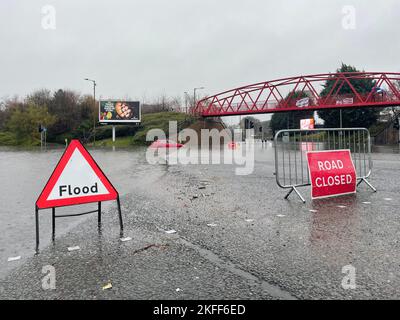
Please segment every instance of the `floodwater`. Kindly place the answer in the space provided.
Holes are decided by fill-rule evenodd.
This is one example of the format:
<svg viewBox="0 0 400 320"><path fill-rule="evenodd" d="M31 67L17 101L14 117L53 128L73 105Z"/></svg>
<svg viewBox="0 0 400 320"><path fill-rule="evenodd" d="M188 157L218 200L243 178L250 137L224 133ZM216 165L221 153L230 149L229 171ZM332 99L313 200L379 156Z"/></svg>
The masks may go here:
<svg viewBox="0 0 400 320"><path fill-rule="evenodd" d="M63 152L63 148L45 150L33 149L0 148L0 199L1 203L0 216L0 279L6 275L12 268L19 266L20 262L7 262L8 257L22 256L22 261L34 255L35 237L35 230L34 209L36 200L52 172ZM151 165L146 162L146 148L117 149L106 148L89 150L97 162L121 195L134 194L136 189L141 191L150 192L157 189L159 182L168 172L168 167L161 165ZM258 178L265 182L265 177L273 177L274 167L274 151L271 141L265 144L255 143L255 164L256 172L246 179L234 181L239 184L237 188L250 188L249 179L254 183ZM382 168L390 168L393 164L398 162L398 147L376 147L373 154L373 158ZM51 210L40 211L41 248L45 247L51 243ZM67 232L88 218L84 216L61 219L56 220L56 237ZM234 176L234 169L230 166L215 166L207 168L216 180L225 175ZM57 209L57 213L70 214L96 209L96 203L82 206L61 208ZM267 195L272 190L283 196L285 192L279 189L272 181L263 192ZM204 166L191 165L186 170L193 171L200 170L205 171ZM238 192L244 199L237 198L235 202L240 203L248 198L247 194ZM115 205L112 201L103 206L103 212L110 206ZM78 244L70 242L70 247Z"/></svg>
<svg viewBox="0 0 400 320"><path fill-rule="evenodd" d="M9 148L0 148L0 200L1 204L0 213L0 279L14 264L7 261L9 257L21 256L25 259L34 254L35 236L35 228L34 209L37 198L42 190L63 152L64 148L51 149L44 151L37 149L28 150ZM90 150L91 154L118 191L121 196L153 183L166 172L164 167L151 166L145 161L145 148L136 148L134 149L120 149L116 151L109 149L98 149ZM51 235L51 210L40 210L40 247L44 247L50 243ZM84 220L87 216L63 218L56 219L56 236L66 232ZM65 214L76 213L93 210L97 208L96 204L81 205L83 206L60 208L56 210L56 214ZM108 202L103 205L104 212L110 206L115 204L112 202Z"/></svg>

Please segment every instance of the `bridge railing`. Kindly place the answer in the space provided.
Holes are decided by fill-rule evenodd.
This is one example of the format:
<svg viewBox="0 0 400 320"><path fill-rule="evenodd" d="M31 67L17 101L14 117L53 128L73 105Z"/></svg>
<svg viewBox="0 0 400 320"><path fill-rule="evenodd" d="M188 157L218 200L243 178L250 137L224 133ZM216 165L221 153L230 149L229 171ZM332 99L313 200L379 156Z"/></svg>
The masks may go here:
<svg viewBox="0 0 400 320"><path fill-rule="evenodd" d="M356 107L386 107L400 105L400 73L368 72L351 72L348 73L323 74L293 77L258 83L229 90L200 100L190 112L204 116L217 116L254 113L271 113L283 111L289 111L311 109ZM370 92L363 91L360 87L360 81L364 81L372 86ZM321 91L328 81L332 86L328 92Z"/></svg>
<svg viewBox="0 0 400 320"><path fill-rule="evenodd" d="M382 104L394 102L398 101L398 97L389 92L382 94L375 94L370 96L367 94L361 95L357 97L353 95L342 95L334 97L324 98L325 97L317 98L311 97L306 104L300 105L298 103L300 99L291 99L290 101L280 100L258 101L252 105L244 102L236 103L231 103L228 110L228 106L220 105L214 103L210 106L205 105L199 105L197 109L199 113L216 113L229 111L236 112L266 111L271 110L276 111L294 108L300 110L306 109L310 107L317 108L330 108L337 107L337 108L349 106L351 107L364 106L368 103Z"/></svg>
<svg viewBox="0 0 400 320"><path fill-rule="evenodd" d="M275 154L275 172L277 185L284 189L290 189L285 199L294 191L304 203L305 201L298 188L311 185L310 180L306 154L310 151L339 150L344 149L349 149L356 169L358 184L365 182L372 190L377 191L367 180L371 175L373 164L371 157L371 139L368 129L362 128L345 128L341 129L331 128L324 129L302 130L293 129L283 130L276 133L274 140Z"/></svg>

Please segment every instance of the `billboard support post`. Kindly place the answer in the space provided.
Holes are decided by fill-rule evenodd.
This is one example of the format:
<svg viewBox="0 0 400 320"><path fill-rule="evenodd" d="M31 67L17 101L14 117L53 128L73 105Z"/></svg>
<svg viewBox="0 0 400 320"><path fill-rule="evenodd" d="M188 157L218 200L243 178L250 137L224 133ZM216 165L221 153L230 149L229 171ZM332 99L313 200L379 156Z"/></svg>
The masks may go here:
<svg viewBox="0 0 400 320"><path fill-rule="evenodd" d="M114 143L115 142L116 134L115 129L115 125L112 125L112 142Z"/></svg>

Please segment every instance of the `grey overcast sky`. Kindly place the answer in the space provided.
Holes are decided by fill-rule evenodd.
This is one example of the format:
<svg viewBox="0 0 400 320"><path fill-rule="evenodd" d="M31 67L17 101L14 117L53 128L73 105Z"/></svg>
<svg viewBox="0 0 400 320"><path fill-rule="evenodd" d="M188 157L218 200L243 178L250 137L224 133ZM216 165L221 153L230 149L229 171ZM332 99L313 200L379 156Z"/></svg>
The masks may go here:
<svg viewBox="0 0 400 320"><path fill-rule="evenodd" d="M128 98L149 100L164 93L170 96L183 96L183 91L191 91L196 86L205 86L204 94L212 94L241 85L288 76L334 71L342 61L368 71L400 71L400 43L398 39L400 15L400 0L345 0L281 0L277 1L257 0L102 0L0 0L0 73L0 98L17 94L21 96L41 88L55 89L62 88L77 90L82 93L91 93L91 85L82 79L88 77L98 80L98 94L104 98ZM347 18L342 8L349 5L355 8L355 29L343 28L343 19ZM44 29L43 24L48 16L41 11L49 5L55 9L55 29Z"/></svg>

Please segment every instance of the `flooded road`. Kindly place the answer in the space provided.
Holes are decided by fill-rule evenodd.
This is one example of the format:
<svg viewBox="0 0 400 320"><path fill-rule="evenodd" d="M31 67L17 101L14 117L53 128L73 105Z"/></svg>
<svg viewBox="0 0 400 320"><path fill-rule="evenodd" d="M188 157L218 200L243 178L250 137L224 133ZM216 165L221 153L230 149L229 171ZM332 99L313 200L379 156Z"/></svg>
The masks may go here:
<svg viewBox="0 0 400 320"><path fill-rule="evenodd" d="M0 277L5 275L12 268L34 253L35 229L34 210L36 201L59 160L63 152L64 148L50 149L46 151L34 150L22 150L6 148L0 148L0 200L1 204L0 213ZM128 193L132 193L135 189L144 187L155 182L166 171L161 167L153 167L147 164L145 157L145 148L140 148L114 151L110 149L95 149L90 151L99 165L122 196ZM40 211L41 245L43 248L51 242L51 210ZM63 234L87 218L87 216L61 219L56 220L56 235ZM97 204L90 204L82 206L70 207L57 209L57 213L64 214L77 213L97 209ZM23 258L20 262L8 263L7 258L18 256ZM103 206L103 211L114 204L106 201Z"/></svg>
<svg viewBox="0 0 400 320"><path fill-rule="evenodd" d="M251 175L235 176L235 165L146 165L143 150L93 150L93 155L120 193L125 226L125 235L133 240L122 244L118 237L118 224L115 207L110 204L104 218L104 228L102 234L97 233L96 217L91 217L81 224L75 217L58 223L56 244L47 248L42 239L43 251L38 255L24 262L6 263L7 257L27 252L32 254L34 243L33 204L60 156L60 151L50 151L45 154L20 151L4 151L0 157L11 166L20 168L0 173L9 180L12 173L15 177L3 190L26 208L16 217L14 205L8 205L5 196L1 220L1 259L3 274L6 267L10 272L4 279L0 298L67 299L328 299L400 298L400 264L398 232L400 228L399 207L400 155L390 148L381 153L373 153L374 166L371 181L379 191L374 193L364 185L360 186L356 195L310 202L310 187L300 189L308 202L304 204L296 198L282 199L287 192L276 185L274 173L274 149L270 143L264 145L257 143L255 147L254 171ZM44 291L38 283L42 277L41 268L49 263L57 269L57 290ZM357 287L353 290L345 290L342 286L345 266L355 266ZM50 224L42 214L42 238L50 240ZM81 251L68 253L66 247L79 244ZM102 286L111 280L113 290L103 291ZM31 158L43 160L31 168ZM26 196L16 194L20 189L25 190Z"/></svg>

